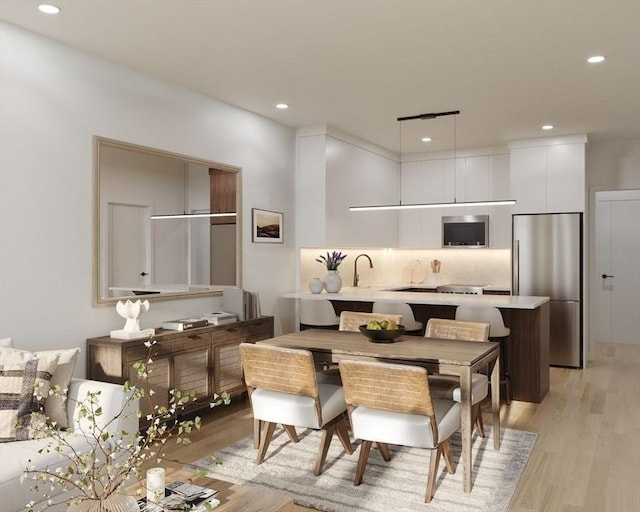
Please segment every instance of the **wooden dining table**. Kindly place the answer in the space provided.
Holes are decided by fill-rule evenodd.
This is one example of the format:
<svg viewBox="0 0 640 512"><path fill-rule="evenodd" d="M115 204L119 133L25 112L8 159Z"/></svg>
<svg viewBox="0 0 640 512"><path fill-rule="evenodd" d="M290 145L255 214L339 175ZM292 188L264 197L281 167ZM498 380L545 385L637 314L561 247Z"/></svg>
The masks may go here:
<svg viewBox="0 0 640 512"><path fill-rule="evenodd" d="M493 442L494 450L500 450L500 407L499 378L500 354L499 343L450 340L427 338L403 335L392 343L373 343L360 333L318 329L309 329L257 342L261 344L309 350L317 363L336 363L341 360L352 359L408 364L424 367L431 373L436 373L459 376L461 392L461 423L463 482L464 492L472 492L472 440L471 391L472 373L490 366Z"/></svg>

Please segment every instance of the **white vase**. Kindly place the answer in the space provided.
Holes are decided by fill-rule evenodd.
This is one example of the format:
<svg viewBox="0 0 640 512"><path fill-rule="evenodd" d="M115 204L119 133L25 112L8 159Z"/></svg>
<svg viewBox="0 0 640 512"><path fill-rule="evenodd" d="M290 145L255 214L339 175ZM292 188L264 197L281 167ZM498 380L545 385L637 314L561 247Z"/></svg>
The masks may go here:
<svg viewBox="0 0 640 512"><path fill-rule="evenodd" d="M318 278L312 278L309 282L309 289L312 294L317 294L321 293L324 287L324 285L323 281Z"/></svg>
<svg viewBox="0 0 640 512"><path fill-rule="evenodd" d="M339 292L342 286L342 279L337 270L329 270L326 275L324 279L324 286L327 293L335 293Z"/></svg>
<svg viewBox="0 0 640 512"><path fill-rule="evenodd" d="M139 512L140 510L137 501L133 496L121 493L115 492L103 499L91 499L83 500L69 506L68 510L71 512Z"/></svg>

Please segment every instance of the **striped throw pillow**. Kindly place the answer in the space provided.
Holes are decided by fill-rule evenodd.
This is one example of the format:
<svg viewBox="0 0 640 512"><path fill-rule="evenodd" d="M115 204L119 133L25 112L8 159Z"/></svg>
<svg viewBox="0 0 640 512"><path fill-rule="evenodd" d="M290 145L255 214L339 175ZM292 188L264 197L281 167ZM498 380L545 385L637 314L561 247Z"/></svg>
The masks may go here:
<svg viewBox="0 0 640 512"><path fill-rule="evenodd" d="M0 442L7 442L25 440L34 438L36 434L35 425L45 421L44 412L44 404L49 392L51 379L58 363L59 353L46 354L39 358L35 357L32 353L15 349L0 347Z"/></svg>

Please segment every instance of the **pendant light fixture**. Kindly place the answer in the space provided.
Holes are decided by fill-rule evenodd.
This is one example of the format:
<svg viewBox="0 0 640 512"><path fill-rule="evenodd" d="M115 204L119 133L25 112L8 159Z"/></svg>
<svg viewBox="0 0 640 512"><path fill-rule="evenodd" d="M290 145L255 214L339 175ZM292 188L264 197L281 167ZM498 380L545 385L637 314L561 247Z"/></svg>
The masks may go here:
<svg viewBox="0 0 640 512"><path fill-rule="evenodd" d="M182 213L174 214L154 214L149 217L153 220L174 219L212 218L217 217L237 217L237 212L219 212L215 213L203 212L187 213L186 210ZM186 163L183 167L183 202L185 209L188 203L188 189L187 166Z"/></svg>
<svg viewBox="0 0 640 512"><path fill-rule="evenodd" d="M424 203L402 204L401 198L399 204L391 205L377 205L355 206L349 207L349 211L362 211L418 209L449 207L495 206L508 205L512 205L516 204L516 200L494 200L457 202L456 196L456 118L454 118L453 129L453 166L454 188L454 197L453 202L429 203ZM421 119L432 119L444 116L456 116L461 113L458 109L454 111L428 113L411 116L397 118L398 122ZM400 165L402 165L402 131L400 126L400 151L399 155Z"/></svg>
<svg viewBox="0 0 640 512"><path fill-rule="evenodd" d="M195 218L201 218L224 217L237 217L237 212L221 213L185 213L179 214L163 214L151 215L150 218L154 220L165 219Z"/></svg>

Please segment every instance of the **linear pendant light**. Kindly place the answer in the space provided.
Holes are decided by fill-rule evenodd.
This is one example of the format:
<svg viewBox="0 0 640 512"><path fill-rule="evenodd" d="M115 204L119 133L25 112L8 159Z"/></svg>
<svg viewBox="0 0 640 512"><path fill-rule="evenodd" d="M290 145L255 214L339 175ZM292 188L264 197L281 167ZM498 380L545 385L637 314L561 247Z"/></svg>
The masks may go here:
<svg viewBox="0 0 640 512"><path fill-rule="evenodd" d="M162 214L152 215L149 217L153 220L166 219L195 218L200 218L223 217L236 217L238 213L234 212L227 213L195 213L191 214L187 213L179 214Z"/></svg>
<svg viewBox="0 0 640 512"><path fill-rule="evenodd" d="M509 205L515 205L516 201L511 199L507 200L495 200L458 202L455 197L456 179L456 125L454 120L454 133L453 137L454 141L453 160L454 190L454 202L402 204L401 199L397 205L381 205L353 206L349 207L349 211L372 211L422 209L448 207L496 206ZM428 113L411 116L397 118L397 122L420 119L433 119L438 117L461 114L459 110L434 113ZM402 132L400 127L400 166L402 163Z"/></svg>
<svg viewBox="0 0 640 512"><path fill-rule="evenodd" d="M205 212L187 213L186 211L181 214L155 214L150 216L151 220L172 219L183 219L202 218L225 217L236 217L238 213L234 212L210 213ZM185 209L188 202L188 187L187 166L186 163L183 167L183 192L184 198L183 198Z"/></svg>
<svg viewBox="0 0 640 512"><path fill-rule="evenodd" d="M355 206L349 208L350 211L362 211L385 210L418 209L449 207L489 206L512 205L516 204L516 200L497 200L493 201L476 201L466 202L444 203L427 203L409 204L387 205Z"/></svg>

